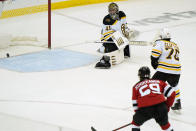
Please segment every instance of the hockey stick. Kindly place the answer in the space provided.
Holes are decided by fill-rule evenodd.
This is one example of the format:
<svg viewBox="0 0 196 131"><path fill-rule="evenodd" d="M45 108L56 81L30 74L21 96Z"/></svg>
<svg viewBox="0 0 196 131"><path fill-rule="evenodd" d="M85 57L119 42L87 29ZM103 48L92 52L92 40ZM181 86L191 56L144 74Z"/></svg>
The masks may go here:
<svg viewBox="0 0 196 131"><path fill-rule="evenodd" d="M98 131L93 127L91 127L91 131Z"/></svg>
<svg viewBox="0 0 196 131"><path fill-rule="evenodd" d="M153 44L153 42L143 41L129 41L130 46L131 45L144 46L148 46ZM113 43L115 42L109 41L96 41L93 43Z"/></svg>
<svg viewBox="0 0 196 131"><path fill-rule="evenodd" d="M127 123L129 124L124 125L113 130L111 131L117 131L130 125L131 125L131 123ZM97 131L92 125L91 130L92 131Z"/></svg>
<svg viewBox="0 0 196 131"><path fill-rule="evenodd" d="M126 127L132 124L130 123L127 124L122 126L111 131L116 131Z"/></svg>
<svg viewBox="0 0 196 131"><path fill-rule="evenodd" d="M129 41L129 44L132 45L145 46L149 46L153 45L153 42L143 41Z"/></svg>

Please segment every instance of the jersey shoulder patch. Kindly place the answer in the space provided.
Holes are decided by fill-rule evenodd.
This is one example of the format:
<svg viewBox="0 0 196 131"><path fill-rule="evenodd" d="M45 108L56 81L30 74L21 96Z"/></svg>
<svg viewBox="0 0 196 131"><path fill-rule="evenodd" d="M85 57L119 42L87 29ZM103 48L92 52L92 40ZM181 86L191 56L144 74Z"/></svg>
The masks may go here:
<svg viewBox="0 0 196 131"><path fill-rule="evenodd" d="M111 15L106 15L103 20L103 24L106 25L111 25L115 23L115 19L114 21L110 16Z"/></svg>

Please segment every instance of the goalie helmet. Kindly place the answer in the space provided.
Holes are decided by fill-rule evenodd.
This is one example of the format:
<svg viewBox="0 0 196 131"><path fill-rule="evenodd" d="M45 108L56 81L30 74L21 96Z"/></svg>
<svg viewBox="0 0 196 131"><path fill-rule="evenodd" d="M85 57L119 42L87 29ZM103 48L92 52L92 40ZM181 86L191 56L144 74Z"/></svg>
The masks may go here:
<svg viewBox="0 0 196 131"><path fill-rule="evenodd" d="M111 18L115 20L119 18L118 11L119 13L119 8L117 4L113 2L109 4L108 9L109 14L111 17Z"/></svg>
<svg viewBox="0 0 196 131"><path fill-rule="evenodd" d="M142 66L138 71L138 75L140 79L140 80L149 79L150 79L150 71L149 67L145 66Z"/></svg>
<svg viewBox="0 0 196 131"><path fill-rule="evenodd" d="M170 39L171 37L171 35L168 29L167 28L163 28L162 30L161 28L159 35L161 39Z"/></svg>

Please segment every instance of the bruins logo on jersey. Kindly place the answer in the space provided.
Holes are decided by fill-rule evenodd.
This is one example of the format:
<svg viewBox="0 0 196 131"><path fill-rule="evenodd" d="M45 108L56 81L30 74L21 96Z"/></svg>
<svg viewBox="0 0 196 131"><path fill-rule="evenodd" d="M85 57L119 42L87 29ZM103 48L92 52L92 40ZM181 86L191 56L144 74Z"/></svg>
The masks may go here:
<svg viewBox="0 0 196 131"><path fill-rule="evenodd" d="M105 21L109 23L111 21L108 17Z"/></svg>

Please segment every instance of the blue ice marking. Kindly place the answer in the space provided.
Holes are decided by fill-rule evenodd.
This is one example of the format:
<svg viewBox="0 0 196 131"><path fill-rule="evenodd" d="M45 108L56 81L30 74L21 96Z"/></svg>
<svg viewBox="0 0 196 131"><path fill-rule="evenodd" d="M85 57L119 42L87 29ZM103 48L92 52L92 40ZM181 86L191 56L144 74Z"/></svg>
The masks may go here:
<svg viewBox="0 0 196 131"><path fill-rule="evenodd" d="M31 72L50 71L67 69L71 68L78 67L90 64L98 60L99 57L92 55L79 52L62 49L52 49L54 50L49 50L35 53L27 54L19 56L7 58L0 59L0 68L4 68L10 70L22 72Z"/></svg>

